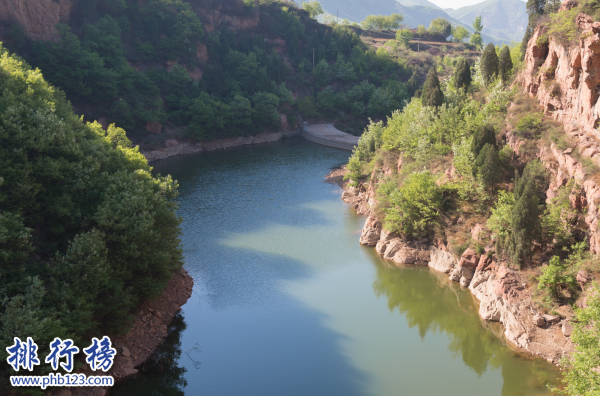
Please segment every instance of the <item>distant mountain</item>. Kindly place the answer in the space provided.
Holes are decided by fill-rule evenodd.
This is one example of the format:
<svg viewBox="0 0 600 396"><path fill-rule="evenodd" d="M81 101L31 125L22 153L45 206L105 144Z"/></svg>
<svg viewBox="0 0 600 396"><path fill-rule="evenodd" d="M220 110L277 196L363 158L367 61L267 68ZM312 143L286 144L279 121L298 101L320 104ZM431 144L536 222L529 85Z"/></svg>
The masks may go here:
<svg viewBox="0 0 600 396"><path fill-rule="evenodd" d="M526 2L519 0L488 0L475 5L463 7L456 10L445 10L450 16L466 24L470 25L477 16L481 15L484 28L483 32L488 35L514 41L521 41L528 23L528 18L526 10Z"/></svg>
<svg viewBox="0 0 600 396"><path fill-rule="evenodd" d="M401 5L406 6L427 6L432 8L441 9L441 7L439 7L433 3L427 0L397 0Z"/></svg>
<svg viewBox="0 0 600 396"><path fill-rule="evenodd" d="M415 28L421 25L429 27L431 21L439 17L445 18L453 25L464 25L469 31L473 32L472 24L472 20L466 23L452 17L445 11L437 7L420 5L406 6L397 2L396 0L320 0L324 10L331 15L337 15L338 11L340 19L346 18L351 22L360 22L369 15L388 15L394 13L400 13L404 18L403 24L411 28ZM493 36L484 31L482 36L485 43L493 42L495 44L509 44L513 39L505 34L498 36ZM401 0L404 2L411 2L428 3L428 0ZM517 1L515 0L504 0L507 1Z"/></svg>

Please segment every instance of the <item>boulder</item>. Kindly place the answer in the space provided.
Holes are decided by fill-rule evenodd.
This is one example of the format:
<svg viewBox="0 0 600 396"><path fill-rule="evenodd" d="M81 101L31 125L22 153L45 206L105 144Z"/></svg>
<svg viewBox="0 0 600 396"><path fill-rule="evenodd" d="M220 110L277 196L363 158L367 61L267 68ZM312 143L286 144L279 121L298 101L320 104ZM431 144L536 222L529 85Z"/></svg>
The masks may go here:
<svg viewBox="0 0 600 396"><path fill-rule="evenodd" d="M179 142L175 139L169 139L165 141L165 147L174 147L179 145Z"/></svg>
<svg viewBox="0 0 600 396"><path fill-rule="evenodd" d="M565 321L562 325L561 329L564 336L569 338L573 331L573 327L571 323L567 321Z"/></svg>
<svg viewBox="0 0 600 396"><path fill-rule="evenodd" d="M544 318L547 323L551 325L554 324L559 323L561 319L561 317L557 315L553 315L547 314L542 316L544 317Z"/></svg>
<svg viewBox="0 0 600 396"><path fill-rule="evenodd" d="M469 248L463 252L463 253L459 262L458 266L460 267L473 269L473 270L477 267L479 260L479 254L476 253L473 249Z"/></svg>
<svg viewBox="0 0 600 396"><path fill-rule="evenodd" d="M546 321L544 317L541 315L538 314L534 315L532 319L534 324L539 327L542 327L546 325Z"/></svg>
<svg viewBox="0 0 600 396"><path fill-rule="evenodd" d="M583 291L585 286L585 285L590 282L590 278L588 273L584 270L580 270L577 274L576 279L580 286Z"/></svg>
<svg viewBox="0 0 600 396"><path fill-rule="evenodd" d="M153 134L160 134L162 130L162 124L158 122L147 122L145 126L145 129L149 132Z"/></svg>
<svg viewBox="0 0 600 396"><path fill-rule="evenodd" d="M480 243L483 239L484 235L487 230L485 226L481 224L476 224L471 231L471 235L472 239Z"/></svg>
<svg viewBox="0 0 600 396"><path fill-rule="evenodd" d="M367 219L361 233L360 244L367 246L376 246L378 241L380 240L381 230L382 228L380 223L375 215L371 214Z"/></svg>
<svg viewBox="0 0 600 396"><path fill-rule="evenodd" d="M433 246L430 250L430 260L428 264L429 267L439 272L446 273L450 273L458 264L458 260L449 252L440 249Z"/></svg>

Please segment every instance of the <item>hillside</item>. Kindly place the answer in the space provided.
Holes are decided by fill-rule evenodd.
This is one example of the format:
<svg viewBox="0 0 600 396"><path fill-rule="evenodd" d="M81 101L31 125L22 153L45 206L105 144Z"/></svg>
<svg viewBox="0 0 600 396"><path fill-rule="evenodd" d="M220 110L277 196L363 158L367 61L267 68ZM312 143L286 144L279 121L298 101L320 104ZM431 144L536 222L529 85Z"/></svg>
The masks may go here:
<svg viewBox="0 0 600 396"><path fill-rule="evenodd" d="M445 19L455 26L461 25L471 32L473 32L472 24L473 20L467 22L456 19L443 10L438 7L423 5L426 2L421 2L417 5L412 5L408 6L393 0L374 1L372 0L352 0L348 1L336 0L321 0L324 11L335 16L339 9L340 18L347 18L351 22L359 22L368 16L374 14L389 15L395 13L401 14L404 18L403 24L408 27L413 28L417 28L420 24L428 28L433 20L440 17ZM484 30L482 37L485 43L508 44L512 41L504 32L500 37L489 34Z"/></svg>
<svg viewBox="0 0 600 396"><path fill-rule="evenodd" d="M481 15L484 28L483 32L488 35L517 42L521 41L528 23L528 18L524 1L518 0L488 0L475 5L462 7L456 10L445 10L450 16L466 24L470 24L477 16Z"/></svg>
<svg viewBox="0 0 600 396"><path fill-rule="evenodd" d="M372 123L361 139L344 172L349 183L342 198L368 217L360 237L361 244L374 247L378 255L401 267L407 264L425 264L466 288L480 301L479 314L483 320L503 323L505 338L522 352L543 358L565 371L563 394L592 396L600 392L600 297L600 230L600 140L598 136L598 66L600 34L600 1L575 2L570 0L540 15L522 62L518 47L501 51L499 60L494 46L487 46L473 72L471 96L454 90L458 82L464 82L458 66L453 81L441 84L440 96L434 79L427 85L422 100L414 100L385 123ZM512 64L516 70L509 74L504 68Z"/></svg>
<svg viewBox="0 0 600 396"><path fill-rule="evenodd" d="M439 7L433 3L427 0L401 0L397 2L405 6L427 6L433 8L442 8L440 7Z"/></svg>

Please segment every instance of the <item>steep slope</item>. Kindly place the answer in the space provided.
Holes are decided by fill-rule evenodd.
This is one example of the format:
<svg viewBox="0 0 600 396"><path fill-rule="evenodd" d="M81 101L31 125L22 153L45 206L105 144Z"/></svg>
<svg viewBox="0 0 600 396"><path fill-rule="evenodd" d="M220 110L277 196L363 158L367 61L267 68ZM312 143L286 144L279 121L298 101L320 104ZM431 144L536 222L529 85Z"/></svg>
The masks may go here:
<svg viewBox="0 0 600 396"><path fill-rule="evenodd" d="M481 15L484 28L483 32L488 35L505 39L517 41L521 41L528 22L528 19L524 2L520 0L488 0L481 3L470 6L463 7L456 10L445 10L450 16L466 24L470 25L477 16Z"/></svg>
<svg viewBox="0 0 600 396"><path fill-rule="evenodd" d="M402 0L397 2L405 6L426 6L437 9L441 9L441 7L439 7L433 3L427 0Z"/></svg>

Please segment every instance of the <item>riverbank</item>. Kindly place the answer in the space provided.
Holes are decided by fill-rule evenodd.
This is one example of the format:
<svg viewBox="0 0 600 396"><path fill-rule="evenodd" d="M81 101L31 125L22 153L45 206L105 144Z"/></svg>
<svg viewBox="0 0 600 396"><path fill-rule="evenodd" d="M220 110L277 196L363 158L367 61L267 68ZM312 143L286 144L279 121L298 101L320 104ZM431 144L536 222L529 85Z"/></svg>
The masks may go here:
<svg viewBox="0 0 600 396"><path fill-rule="evenodd" d="M543 314L534 306L526 275L508 268L498 261L495 255L478 254L469 248L459 257L455 256L444 243L439 242L405 240L384 230L374 211L376 174L367 182L351 187L343 179L347 171L343 169L336 169L326 176L326 181L337 184L343 189L342 200L354 207L358 214L367 216L360 238L360 244L375 248L378 255L398 266L407 264L428 265L431 269L448 275L450 279L469 289L479 307L479 315L482 320L499 322L504 325L504 337L510 346L523 354L542 358L559 367L562 356L572 353L574 349L570 336L572 329L570 313L565 312L564 316ZM476 239L476 230L471 230Z"/></svg>
<svg viewBox="0 0 600 396"><path fill-rule="evenodd" d="M302 129L289 130L278 132L266 132L256 135L231 138L213 140L209 141L185 142L181 143L175 139L169 139L164 142L165 147L161 149L150 151L141 151L148 162L160 160L175 156L181 155L194 154L202 152L212 151L241 146L275 142L287 137L298 136L302 134Z"/></svg>
<svg viewBox="0 0 600 396"><path fill-rule="evenodd" d="M102 374L114 376L115 382L120 382L136 374L138 371L135 367L147 361L167 335L169 324L187 301L192 295L193 280L184 268L173 275L162 294L153 301L148 301L141 306L136 314L130 331L125 335L112 339L112 345L117 351L113 366L110 371ZM57 396L105 396L111 388L101 387L74 387L72 388L63 388L52 391L48 395ZM89 376L99 374L88 369L87 365L76 372Z"/></svg>

